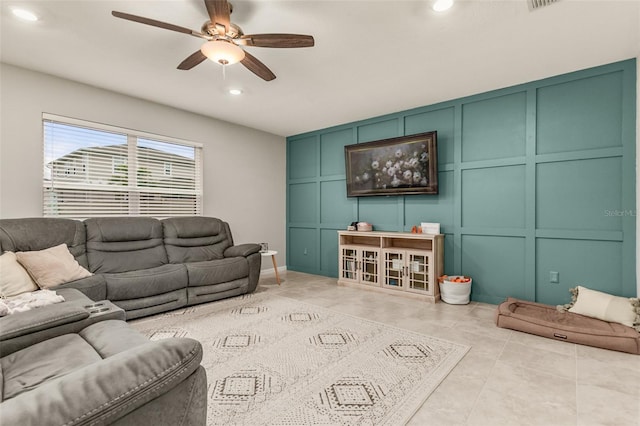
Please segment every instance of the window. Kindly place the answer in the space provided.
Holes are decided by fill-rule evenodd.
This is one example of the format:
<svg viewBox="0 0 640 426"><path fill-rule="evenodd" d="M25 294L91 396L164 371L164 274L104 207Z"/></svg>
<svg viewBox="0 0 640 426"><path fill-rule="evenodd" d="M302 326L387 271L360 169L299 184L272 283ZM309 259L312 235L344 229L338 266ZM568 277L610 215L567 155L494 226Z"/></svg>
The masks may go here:
<svg viewBox="0 0 640 426"><path fill-rule="evenodd" d="M125 173L127 164L127 160L126 157L119 156L115 156L113 157L112 158L112 175L116 175L120 174L121 175Z"/></svg>
<svg viewBox="0 0 640 426"><path fill-rule="evenodd" d="M43 209L46 217L65 217L81 219L96 216L113 216L134 215L160 217L202 215L202 147L196 144L155 135L62 117L43 114L44 146Z"/></svg>

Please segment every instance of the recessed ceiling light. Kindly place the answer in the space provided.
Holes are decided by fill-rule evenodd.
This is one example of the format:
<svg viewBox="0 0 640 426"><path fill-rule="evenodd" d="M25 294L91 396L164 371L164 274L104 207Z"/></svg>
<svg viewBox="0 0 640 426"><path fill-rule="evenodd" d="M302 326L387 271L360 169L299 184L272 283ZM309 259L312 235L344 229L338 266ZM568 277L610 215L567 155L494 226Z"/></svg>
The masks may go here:
<svg viewBox="0 0 640 426"><path fill-rule="evenodd" d="M17 17L23 20L34 22L38 20L38 18L34 13L29 11L25 9L21 9L17 8L16 9L12 9L12 13Z"/></svg>
<svg viewBox="0 0 640 426"><path fill-rule="evenodd" d="M244 92L240 89L230 89L229 92L232 95L240 95Z"/></svg>
<svg viewBox="0 0 640 426"><path fill-rule="evenodd" d="M452 7L453 3L453 0L436 0L432 7L434 11L440 12L443 11L447 10Z"/></svg>

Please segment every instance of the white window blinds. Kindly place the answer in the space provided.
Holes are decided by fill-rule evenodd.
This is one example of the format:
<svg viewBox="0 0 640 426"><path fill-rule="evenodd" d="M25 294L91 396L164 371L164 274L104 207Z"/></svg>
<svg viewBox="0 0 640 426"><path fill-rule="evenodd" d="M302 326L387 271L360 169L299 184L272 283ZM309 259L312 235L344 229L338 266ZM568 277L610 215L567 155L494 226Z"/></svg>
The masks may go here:
<svg viewBox="0 0 640 426"><path fill-rule="evenodd" d="M46 114L43 118L44 144L43 212L46 217L54 216L81 219L98 216L123 216L128 215L162 217L194 215L202 215L202 147L188 142L170 140L164 137L56 116Z"/></svg>

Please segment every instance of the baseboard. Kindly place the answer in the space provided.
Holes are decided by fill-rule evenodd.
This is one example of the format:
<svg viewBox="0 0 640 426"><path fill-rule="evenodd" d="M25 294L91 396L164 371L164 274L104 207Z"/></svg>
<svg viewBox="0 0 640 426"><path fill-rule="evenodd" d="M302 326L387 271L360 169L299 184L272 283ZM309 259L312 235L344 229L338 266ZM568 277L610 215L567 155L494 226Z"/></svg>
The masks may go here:
<svg viewBox="0 0 640 426"><path fill-rule="evenodd" d="M274 268L270 268L268 269L261 269L261 275L264 276L271 276L271 275L275 276L275 270ZM279 266L278 268L278 272L279 274L285 272L286 272L287 268L286 266Z"/></svg>

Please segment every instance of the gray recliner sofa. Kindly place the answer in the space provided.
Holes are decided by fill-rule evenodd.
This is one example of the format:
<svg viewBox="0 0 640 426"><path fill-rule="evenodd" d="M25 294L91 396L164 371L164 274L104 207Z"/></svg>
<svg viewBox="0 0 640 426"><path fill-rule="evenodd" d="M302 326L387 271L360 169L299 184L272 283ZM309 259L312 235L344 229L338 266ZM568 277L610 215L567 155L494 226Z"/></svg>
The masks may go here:
<svg viewBox="0 0 640 426"><path fill-rule="evenodd" d="M261 263L260 246L254 243L235 245L228 223L216 218L195 216L169 218L161 220L147 217L115 217L91 218L84 221L56 218L0 219L0 252L41 250L65 243L80 265L92 272L93 276L62 284L54 288L76 288L95 301L108 299L125 311L127 320L182 307L252 292L257 287Z"/></svg>
<svg viewBox="0 0 640 426"><path fill-rule="evenodd" d="M0 423L8 425L93 425L97 424L134 425L205 425L207 412L206 401L207 386L205 369L200 365L202 357L202 345L190 338L174 338L151 341L124 322L124 311L108 301L92 301L77 289L65 288L57 291L65 298L64 302L10 315L0 318Z"/></svg>

